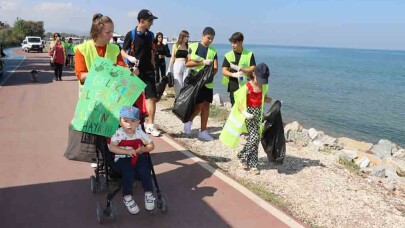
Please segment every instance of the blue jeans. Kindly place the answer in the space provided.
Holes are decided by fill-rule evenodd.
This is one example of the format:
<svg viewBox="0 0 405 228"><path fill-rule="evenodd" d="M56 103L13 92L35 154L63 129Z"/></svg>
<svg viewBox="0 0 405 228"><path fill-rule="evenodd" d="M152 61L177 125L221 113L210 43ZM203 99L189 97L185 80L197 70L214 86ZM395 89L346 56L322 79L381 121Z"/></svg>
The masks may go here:
<svg viewBox="0 0 405 228"><path fill-rule="evenodd" d="M135 167L131 166L130 162L131 158L130 157L126 158L120 158L115 162L122 176L122 181L123 195L132 195L132 190L134 181L137 176L141 181L145 192L153 191L152 179L151 172L146 155L140 154L137 160Z"/></svg>

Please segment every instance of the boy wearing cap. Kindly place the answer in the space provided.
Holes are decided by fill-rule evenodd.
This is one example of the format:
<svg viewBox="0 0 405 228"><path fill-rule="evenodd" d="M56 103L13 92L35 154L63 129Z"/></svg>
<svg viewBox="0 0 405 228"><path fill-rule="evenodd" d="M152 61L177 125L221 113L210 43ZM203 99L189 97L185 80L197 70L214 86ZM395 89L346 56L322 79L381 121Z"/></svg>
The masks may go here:
<svg viewBox="0 0 405 228"><path fill-rule="evenodd" d="M153 210L155 205L154 202L155 199L152 193L153 192L152 179L149 164L146 155L142 154L152 151L154 149L154 145L150 137L140 128L140 112L138 108L131 106L124 106L121 110L119 123L121 127L116 132L111 139L109 146L110 151L115 154L114 161L119 169L122 176L123 201L128 210L132 214L139 214L139 208L132 197L132 190L135 174L140 177L145 193L145 206L146 210Z"/></svg>
<svg viewBox="0 0 405 228"><path fill-rule="evenodd" d="M213 69L212 73L214 76L217 72L218 68L217 52L215 48L211 45L215 36L215 32L213 28L207 26L203 31L201 42L197 43L190 44L189 48L188 59L186 63L186 67L193 68L197 72L203 69L207 65L213 65ZM198 136L200 140L206 141L210 141L214 139L208 134L207 125L209 114L210 103L212 103L213 97L213 82L211 81L205 84L199 92L197 96L194 111L189 121L184 124L184 133L188 135L191 133L192 120L201 112L201 129Z"/></svg>
<svg viewBox="0 0 405 228"><path fill-rule="evenodd" d="M147 110L149 114L147 122L145 124L145 132L151 134L156 137L160 135L160 131L155 128L154 123L155 113L156 109L157 95L154 60L154 43L153 45L154 34L149 30L152 25L154 20L158 18L148 10L144 9L138 13L138 24L135 29L130 31L126 34L121 52L121 55L129 61L129 66L133 68L135 74L146 84L145 93Z"/></svg>
<svg viewBox="0 0 405 228"><path fill-rule="evenodd" d="M222 84L227 87L227 90L230 94L230 101L233 106L235 102L234 97L234 92L246 83L249 75L254 71L256 65L254 55L251 51L248 50L243 47L243 42L244 38L243 34L239 32L235 32L229 39L231 44L232 50L226 53L222 66Z"/></svg>
<svg viewBox="0 0 405 228"><path fill-rule="evenodd" d="M234 93L235 100L235 104L232 108L230 115L223 128L220 135L220 141L231 148L236 148L239 142L240 135L243 131L248 133L247 141L243 149L239 152L237 156L241 163L242 167L246 170L251 170L256 175L260 174L260 170L258 168L258 148L260 140L264 102L269 103L273 100L267 96L268 88L268 80L270 73L268 66L261 62L255 69L252 74L252 79Z"/></svg>

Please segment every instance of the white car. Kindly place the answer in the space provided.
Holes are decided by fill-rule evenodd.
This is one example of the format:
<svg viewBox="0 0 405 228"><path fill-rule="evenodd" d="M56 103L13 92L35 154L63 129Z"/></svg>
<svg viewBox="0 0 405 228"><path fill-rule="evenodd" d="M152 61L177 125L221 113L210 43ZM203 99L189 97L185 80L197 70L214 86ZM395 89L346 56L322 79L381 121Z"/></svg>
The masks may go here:
<svg viewBox="0 0 405 228"><path fill-rule="evenodd" d="M22 47L22 50L28 52L32 51L43 52L44 46L44 45L42 41L41 37L33 36L26 36L22 43L21 42Z"/></svg>

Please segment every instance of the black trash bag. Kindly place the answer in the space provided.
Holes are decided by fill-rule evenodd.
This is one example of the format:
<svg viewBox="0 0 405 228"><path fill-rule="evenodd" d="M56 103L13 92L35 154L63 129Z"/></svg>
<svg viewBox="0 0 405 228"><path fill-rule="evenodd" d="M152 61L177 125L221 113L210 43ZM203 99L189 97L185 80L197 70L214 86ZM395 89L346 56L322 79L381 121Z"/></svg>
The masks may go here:
<svg viewBox="0 0 405 228"><path fill-rule="evenodd" d="M282 164L284 160L286 153L286 146L284 132L284 128L281 113L281 109L282 103L278 99L271 107L269 111L265 114L263 118L264 124L261 141L263 148L267 155L269 162L273 162L275 163Z"/></svg>
<svg viewBox="0 0 405 228"><path fill-rule="evenodd" d="M213 68L212 65L203 67L203 69L196 73L192 69L189 73L184 82L184 86L181 89L178 95L175 99L174 104L173 113L184 123L188 122L193 112L197 96L202 87L213 78L212 72Z"/></svg>
<svg viewBox="0 0 405 228"><path fill-rule="evenodd" d="M159 101L161 98L164 92L167 85L168 85L168 80L169 82L168 76L163 76L161 81L156 85L157 93L157 100Z"/></svg>
<svg viewBox="0 0 405 228"><path fill-rule="evenodd" d="M172 73L170 71L166 76L168 80L168 85L170 88L174 86L174 77Z"/></svg>

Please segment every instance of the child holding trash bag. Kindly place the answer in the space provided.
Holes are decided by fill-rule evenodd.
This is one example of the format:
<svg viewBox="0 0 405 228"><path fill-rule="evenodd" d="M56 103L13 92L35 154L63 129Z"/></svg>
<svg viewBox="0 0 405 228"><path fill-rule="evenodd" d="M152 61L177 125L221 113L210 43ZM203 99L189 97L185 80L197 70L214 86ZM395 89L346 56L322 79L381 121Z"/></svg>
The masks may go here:
<svg viewBox="0 0 405 228"><path fill-rule="evenodd" d="M220 135L220 141L231 148L236 148L239 142L240 136L243 131L248 133L247 141L243 149L239 152L237 156L242 166L246 170L251 170L256 175L260 174L260 170L258 168L258 148L260 139L262 124L261 125L264 106L264 103L270 103L272 99L267 97L268 87L268 80L270 73L268 66L264 63L260 63L255 69L252 74L252 79L234 93L235 103Z"/></svg>
<svg viewBox="0 0 405 228"><path fill-rule="evenodd" d="M109 150L115 154L114 161L119 169L122 176L123 197L124 197L123 201L128 210L132 214L139 214L139 208L132 197L132 191L135 174L140 178L145 191L145 210L153 210L155 205L154 202L155 199L152 193L153 189L152 178L148 161L146 155L142 154L152 151L154 149L154 145L149 135L146 134L140 127L140 112L138 108L131 106L123 106L120 112L120 118L119 122L121 127L116 132L111 139Z"/></svg>

